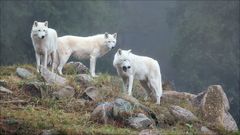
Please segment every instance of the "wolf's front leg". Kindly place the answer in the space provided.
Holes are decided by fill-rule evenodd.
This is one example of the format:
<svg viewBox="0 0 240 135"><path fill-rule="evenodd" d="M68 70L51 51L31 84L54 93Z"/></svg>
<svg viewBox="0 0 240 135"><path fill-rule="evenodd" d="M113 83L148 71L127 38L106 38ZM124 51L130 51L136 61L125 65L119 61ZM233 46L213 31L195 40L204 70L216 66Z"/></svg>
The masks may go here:
<svg viewBox="0 0 240 135"><path fill-rule="evenodd" d="M47 68L47 63L48 59L47 58L48 54L47 53L47 49L45 49L44 52L44 67Z"/></svg>
<svg viewBox="0 0 240 135"><path fill-rule="evenodd" d="M92 77L96 77L95 71L96 61L96 57L94 56L90 56L90 72Z"/></svg>
<svg viewBox="0 0 240 135"><path fill-rule="evenodd" d="M35 54L36 59L37 67L36 65L37 69L38 74L40 71L39 69L40 65L40 55L36 53Z"/></svg>
<svg viewBox="0 0 240 135"><path fill-rule="evenodd" d="M127 77L122 77L123 83L123 87L124 93L126 93L128 89L129 82Z"/></svg>
<svg viewBox="0 0 240 135"><path fill-rule="evenodd" d="M128 85L128 95L131 96L132 94L132 90L133 82L134 78L133 75L130 75L128 81L129 82Z"/></svg>

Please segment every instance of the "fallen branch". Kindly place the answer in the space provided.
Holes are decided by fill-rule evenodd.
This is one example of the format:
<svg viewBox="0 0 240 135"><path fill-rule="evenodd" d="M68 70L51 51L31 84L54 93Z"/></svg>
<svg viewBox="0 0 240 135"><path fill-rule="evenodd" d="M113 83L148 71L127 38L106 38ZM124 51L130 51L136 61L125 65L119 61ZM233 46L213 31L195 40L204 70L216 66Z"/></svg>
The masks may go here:
<svg viewBox="0 0 240 135"><path fill-rule="evenodd" d="M28 101L22 100L13 100L11 101L0 101L0 104L24 104L28 103Z"/></svg>

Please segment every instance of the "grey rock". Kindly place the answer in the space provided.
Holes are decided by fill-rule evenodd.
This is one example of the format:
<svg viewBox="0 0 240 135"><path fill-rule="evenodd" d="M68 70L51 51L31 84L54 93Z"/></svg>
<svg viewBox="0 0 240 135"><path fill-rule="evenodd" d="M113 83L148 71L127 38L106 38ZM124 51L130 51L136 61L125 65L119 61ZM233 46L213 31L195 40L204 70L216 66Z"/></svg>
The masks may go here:
<svg viewBox="0 0 240 135"><path fill-rule="evenodd" d="M41 75L47 83L52 84L60 85L64 86L67 82L68 81L64 78L50 71L46 68L42 66L40 66Z"/></svg>
<svg viewBox="0 0 240 135"><path fill-rule="evenodd" d="M10 94L14 93L12 91L4 87L0 86L0 92Z"/></svg>
<svg viewBox="0 0 240 135"><path fill-rule="evenodd" d="M104 103L99 104L94 110L91 115L91 119L93 120L101 123L105 123L105 124L110 122L114 119L113 116L113 103L108 102L104 102Z"/></svg>
<svg viewBox="0 0 240 135"><path fill-rule="evenodd" d="M7 86L7 82L4 80L0 80L0 86L6 87Z"/></svg>
<svg viewBox="0 0 240 135"><path fill-rule="evenodd" d="M222 126L224 125L223 120L225 112L227 112L229 108L229 103L225 93L220 85L211 85L213 86L209 86L207 90L202 93L199 94L199 97L197 97L195 98L201 101L197 102L201 104L195 104L197 103L195 99L195 101L194 104L200 108L200 112L202 113L203 119L204 120L216 126ZM203 99L198 98L200 97Z"/></svg>
<svg viewBox="0 0 240 135"><path fill-rule="evenodd" d="M42 130L42 133L39 135L53 135L51 130Z"/></svg>
<svg viewBox="0 0 240 135"><path fill-rule="evenodd" d="M117 98L114 102L113 111L113 115L115 118L124 119L125 119L132 115L133 111L133 107L131 103L123 99L119 98Z"/></svg>
<svg viewBox="0 0 240 135"><path fill-rule="evenodd" d="M229 131L238 131L238 127L236 122L233 118L229 112L225 112L227 113L224 113L223 121L223 125L226 130Z"/></svg>
<svg viewBox="0 0 240 135"><path fill-rule="evenodd" d="M26 94L30 96L37 97L41 98L50 97L51 90L51 86L49 84L41 82L28 82L24 84L23 83L22 89L25 93Z"/></svg>
<svg viewBox="0 0 240 135"><path fill-rule="evenodd" d="M99 95L99 90L94 87L89 87L85 89L84 92L81 97L82 98L86 100L96 101L96 100L101 98L100 93Z"/></svg>
<svg viewBox="0 0 240 135"><path fill-rule="evenodd" d="M89 70L83 63L79 62L70 62L66 64L63 69L63 73L66 74L85 74L89 72Z"/></svg>
<svg viewBox="0 0 240 135"><path fill-rule="evenodd" d="M139 131L139 135L160 135L160 134L157 130L149 129L146 129L142 130L140 133Z"/></svg>
<svg viewBox="0 0 240 135"><path fill-rule="evenodd" d="M24 79L28 79L32 77L33 75L31 72L26 69L22 68L17 68L16 70L16 74L20 77Z"/></svg>
<svg viewBox="0 0 240 135"><path fill-rule="evenodd" d="M208 123L214 127L223 127L226 129L224 130L233 131L237 131L238 129L236 122L228 111L230 108L228 99L223 89L220 85L210 85L207 90L197 95L197 97L192 100L193 105L199 108L199 110L201 113L204 121L208 122Z"/></svg>
<svg viewBox="0 0 240 135"><path fill-rule="evenodd" d="M134 128L139 129L145 129L151 127L151 125L152 125L155 123L144 114L142 113L140 113L136 116L138 117L132 117L128 119L129 125Z"/></svg>
<svg viewBox="0 0 240 135"><path fill-rule="evenodd" d="M170 112L174 117L180 121L186 122L190 122L197 121L198 119L192 112L183 108L179 106L174 106L174 105L170 107Z"/></svg>
<svg viewBox="0 0 240 135"><path fill-rule="evenodd" d="M163 91L163 94L161 98L161 102L165 103L178 104L179 102L186 101L190 103L191 105L191 101L196 97L196 95L184 92L172 91Z"/></svg>
<svg viewBox="0 0 240 135"><path fill-rule="evenodd" d="M65 86L59 90L53 92L52 97L53 95L53 98L59 99L66 98L70 98L74 96L75 92L74 88L70 86Z"/></svg>
<svg viewBox="0 0 240 135"><path fill-rule="evenodd" d="M61 133L53 129L49 129L51 130L41 130L43 131L39 134L42 135L60 135Z"/></svg>
<svg viewBox="0 0 240 135"><path fill-rule="evenodd" d="M204 126L202 126L200 130L201 132L201 134L208 135L216 135L218 134Z"/></svg>
<svg viewBox="0 0 240 135"><path fill-rule="evenodd" d="M91 82L93 79L90 75L86 74L78 74L80 75L76 75L75 80L77 82L83 86L88 87L86 86L90 86Z"/></svg>
<svg viewBox="0 0 240 135"><path fill-rule="evenodd" d="M203 107L204 103L205 105L207 94L211 93L214 94L219 94L221 97L222 101L220 100L217 102L221 101L224 107L224 110L227 111L231 108L230 107L228 99L222 87L220 86L222 85L213 85L209 86L207 90L198 94L192 101L194 105L201 107ZM213 100L215 100L214 97Z"/></svg>

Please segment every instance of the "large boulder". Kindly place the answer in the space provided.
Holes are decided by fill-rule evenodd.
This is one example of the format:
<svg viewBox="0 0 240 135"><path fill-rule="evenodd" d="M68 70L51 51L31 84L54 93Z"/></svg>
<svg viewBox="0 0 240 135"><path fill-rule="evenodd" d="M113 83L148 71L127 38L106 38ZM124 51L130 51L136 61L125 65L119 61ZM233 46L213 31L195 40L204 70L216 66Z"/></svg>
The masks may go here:
<svg viewBox="0 0 240 135"><path fill-rule="evenodd" d="M137 129L145 129L151 127L155 124L154 121L153 121L146 116L146 115L142 113L138 113L136 117L130 117L128 120L130 126Z"/></svg>
<svg viewBox="0 0 240 135"><path fill-rule="evenodd" d="M224 113L223 121L223 125L226 130L229 131L238 131L238 127L235 121L229 112L225 112L227 113Z"/></svg>
<svg viewBox="0 0 240 135"><path fill-rule="evenodd" d="M16 74L20 77L24 79L29 79L33 77L33 74L29 71L27 69L21 68L17 68L16 70Z"/></svg>
<svg viewBox="0 0 240 135"><path fill-rule="evenodd" d="M86 74L90 71L89 70L83 63L79 62L70 62L66 64L63 69L63 73L66 74Z"/></svg>
<svg viewBox="0 0 240 135"><path fill-rule="evenodd" d="M64 86L64 87L58 90L53 92L52 97L53 95L53 98L57 99L66 98L70 98L74 96L75 92L74 88L70 86Z"/></svg>
<svg viewBox="0 0 240 135"><path fill-rule="evenodd" d="M170 108L170 111L171 113L177 120L185 122L190 122L197 121L198 119L192 112L179 106L172 105Z"/></svg>
<svg viewBox="0 0 240 135"><path fill-rule="evenodd" d="M64 78L50 71L46 68L42 66L40 66L41 70L39 71L41 71L41 75L47 83L52 84L64 86L67 82L68 81Z"/></svg>
<svg viewBox="0 0 240 135"><path fill-rule="evenodd" d="M192 101L193 105L197 107L201 113L202 115L203 120L207 122L214 127L222 127L229 131L234 131L238 130L237 124L228 111L230 107L229 104L229 102L225 93L220 85L211 85L213 86L209 86L207 90L197 95Z"/></svg>

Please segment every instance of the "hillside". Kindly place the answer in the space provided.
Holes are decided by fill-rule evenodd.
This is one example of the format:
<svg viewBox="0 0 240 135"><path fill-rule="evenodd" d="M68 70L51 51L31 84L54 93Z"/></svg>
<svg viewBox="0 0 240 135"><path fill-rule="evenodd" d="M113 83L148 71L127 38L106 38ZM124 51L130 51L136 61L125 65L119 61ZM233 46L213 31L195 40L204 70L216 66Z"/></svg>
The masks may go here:
<svg viewBox="0 0 240 135"><path fill-rule="evenodd" d="M180 134L186 134L190 135L197 134L240 134L235 121L228 111L230 109L228 101L223 89L220 85L212 85L202 92L196 95L175 90L167 83L163 84L164 92L160 106L155 104L149 98L145 99L146 95L143 89L138 82L135 82L132 98L122 93L122 83L119 77L106 74L101 74L96 78L92 78L87 74L88 70L84 65L77 63L71 63L66 66L64 72L65 75L61 77L43 68L42 74L37 73L34 65L24 65L4 66L0 67L0 124L0 134L40 134L44 135L55 134L132 134L150 135L161 134L165 135Z"/></svg>

